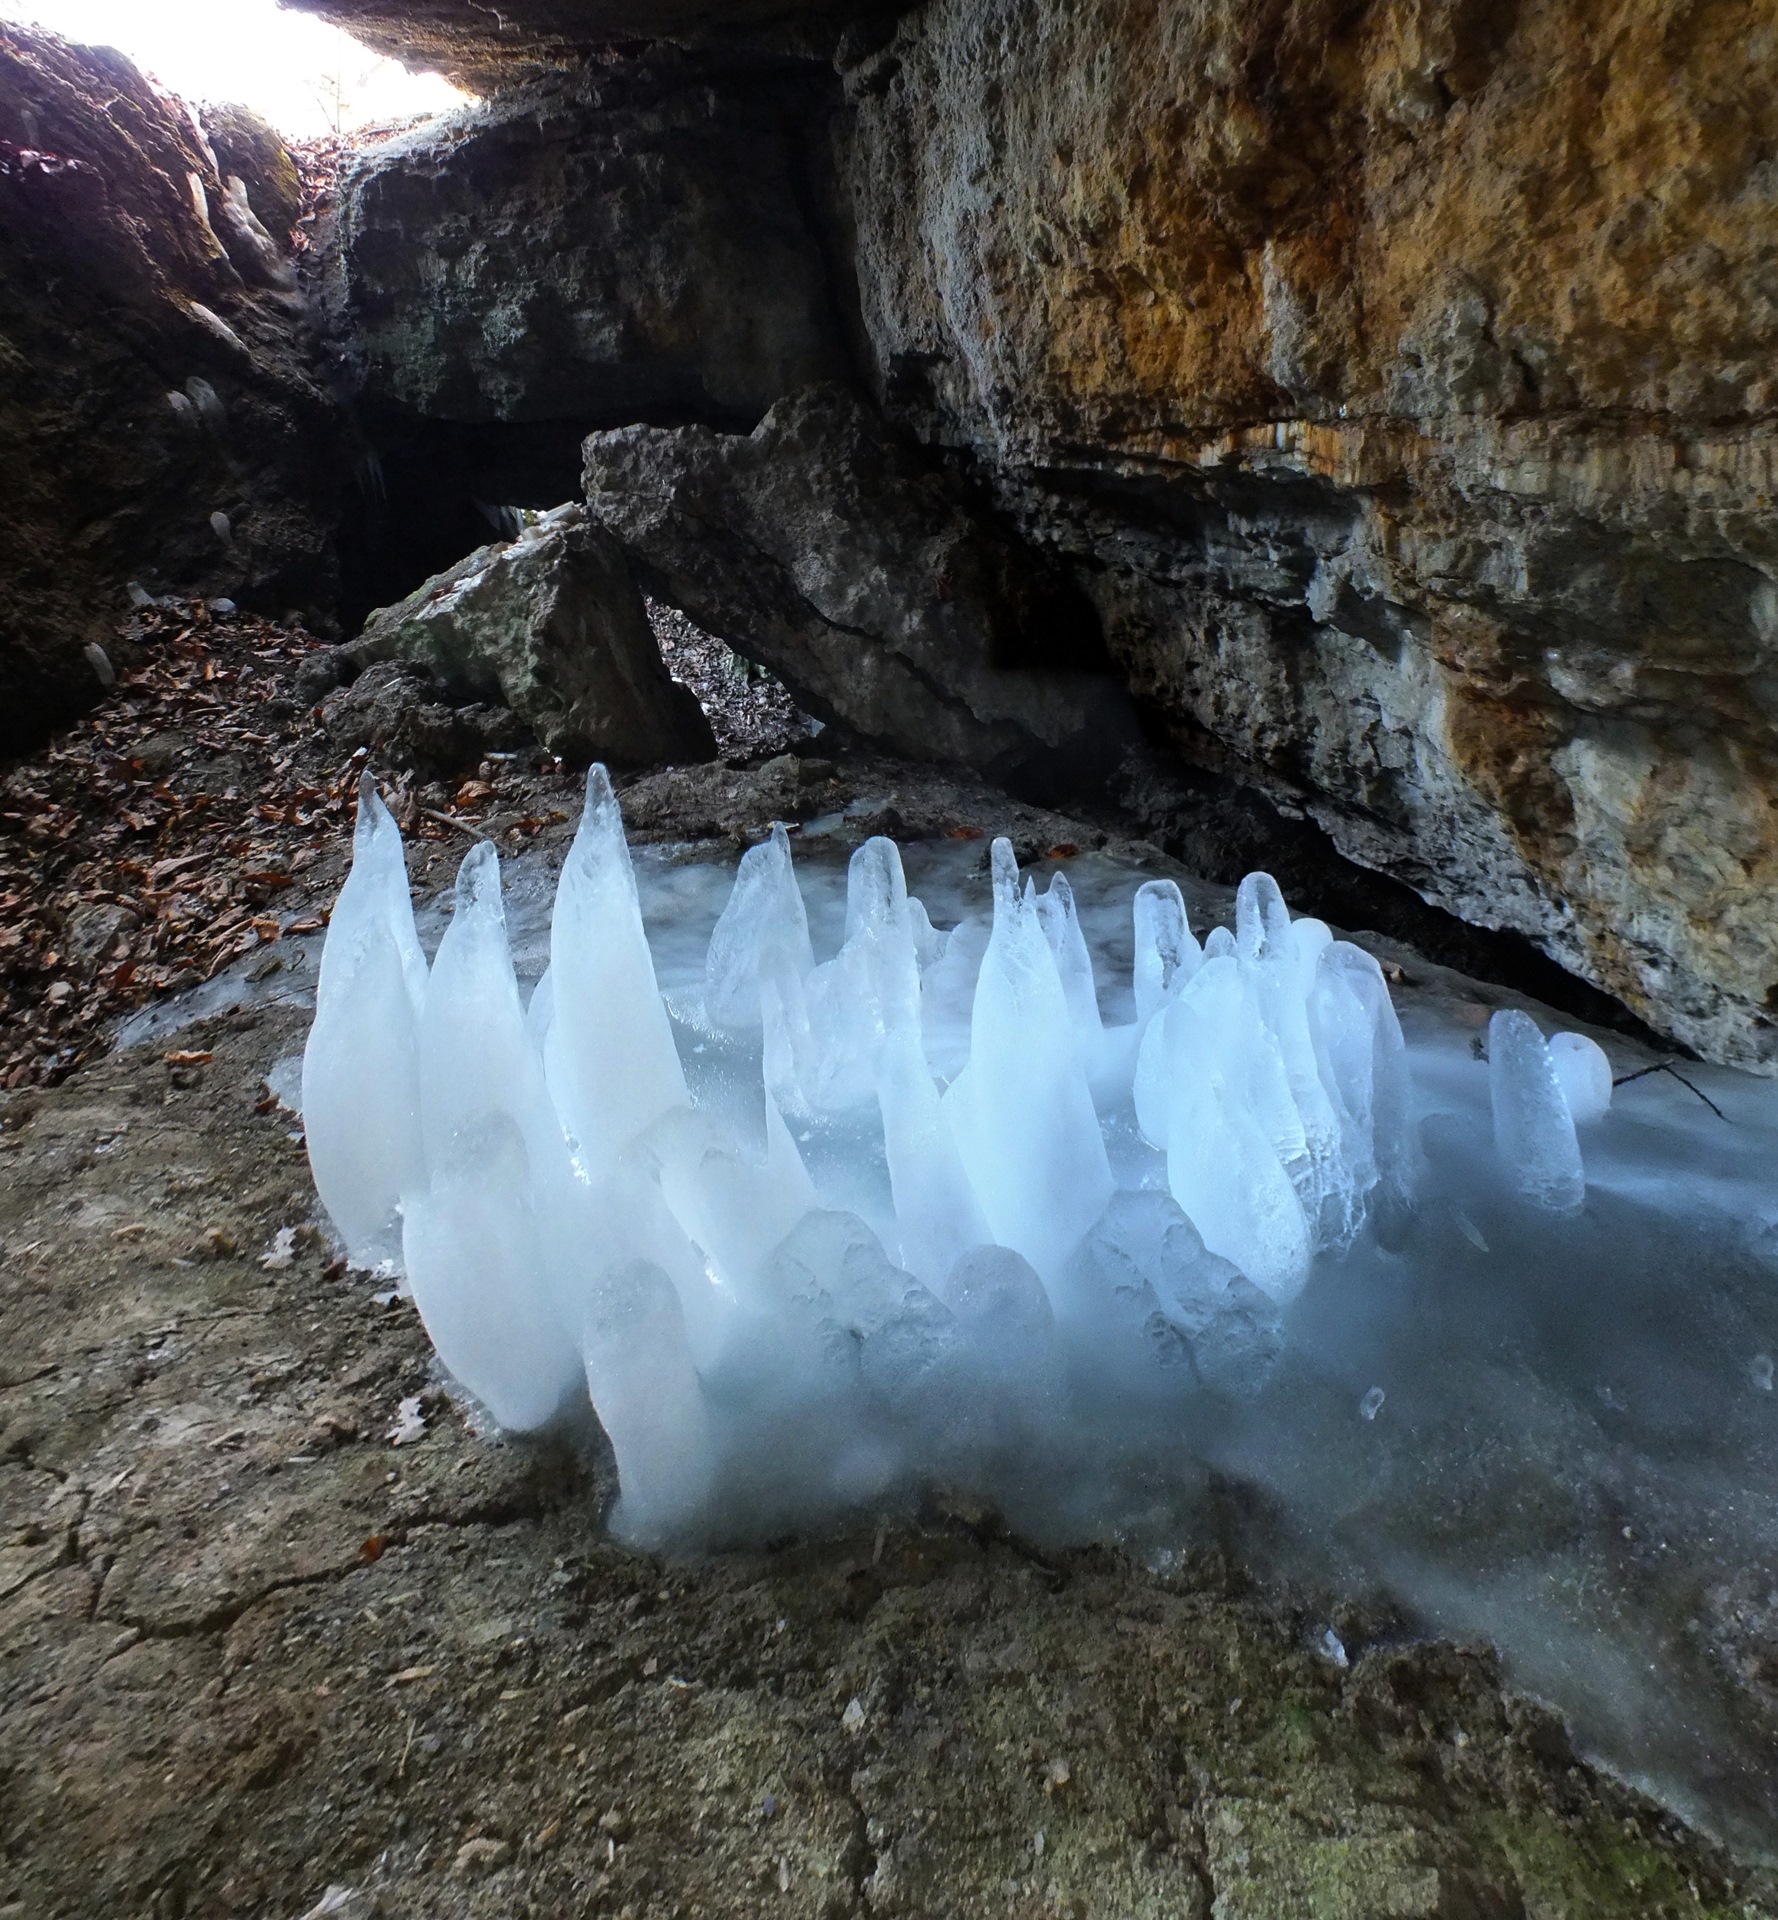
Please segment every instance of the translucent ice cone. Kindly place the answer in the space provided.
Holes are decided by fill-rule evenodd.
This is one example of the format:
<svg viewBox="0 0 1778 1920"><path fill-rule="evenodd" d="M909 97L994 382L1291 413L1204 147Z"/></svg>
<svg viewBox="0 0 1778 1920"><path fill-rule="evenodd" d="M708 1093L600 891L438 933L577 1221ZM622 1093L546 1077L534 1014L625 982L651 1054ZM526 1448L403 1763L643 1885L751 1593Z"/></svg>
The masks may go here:
<svg viewBox="0 0 1778 1920"><path fill-rule="evenodd" d="M750 1030L760 1025L760 985L767 956L781 953L799 979L810 972L814 964L804 904L795 879L787 833L782 825L774 825L767 841L746 851L741 860L732 892L712 934L706 964L705 1007L712 1024L734 1030Z"/></svg>
<svg viewBox="0 0 1778 1920"><path fill-rule="evenodd" d="M316 1015L303 1058L303 1108L309 1153L318 1191L355 1261L368 1266L398 1257L401 1237L399 1206L403 1194L423 1177L415 1030L427 992L427 967L417 939L400 832L367 776L361 787L352 867L331 918L320 969Z"/></svg>
<svg viewBox="0 0 1778 1920"><path fill-rule="evenodd" d="M1496 1148L1519 1192L1536 1204L1556 1210L1579 1208L1585 1198L1585 1178L1573 1120L1549 1050L1533 1020L1520 1009L1496 1011L1489 1024L1489 1086Z"/></svg>
<svg viewBox="0 0 1778 1920"><path fill-rule="evenodd" d="M646 939L619 809L604 767L595 765L588 774L586 807L559 881L549 946L553 1017L546 1050L549 1088L591 1171L609 1166L626 1145L665 1113L688 1102L685 1081Z"/></svg>
<svg viewBox="0 0 1778 1920"><path fill-rule="evenodd" d="M585 1378L592 1403L613 1446L621 1495L612 1525L621 1539L653 1544L670 1538L696 1516L709 1495L715 1463L709 1417L700 1380L693 1365L680 1297L668 1275L647 1261L633 1261L605 1274L594 1291L583 1335Z"/></svg>
<svg viewBox="0 0 1778 1920"><path fill-rule="evenodd" d="M526 1431L544 1424L583 1387L577 1342L562 1321L549 1284L543 1243L532 1201L531 1170L522 1133L508 1115L496 1114L454 1133L423 1194L411 1198L405 1210L404 1258L417 1309L442 1362L506 1427Z"/></svg>
<svg viewBox="0 0 1778 1920"><path fill-rule="evenodd" d="M993 843L994 927L981 967L972 1015L970 1062L944 1098L971 1185L996 1241L1023 1254L1042 1277L1055 1273L1103 1207L1113 1187L1108 1162L1056 963L1032 902L1020 897L1012 845L1003 839Z"/></svg>

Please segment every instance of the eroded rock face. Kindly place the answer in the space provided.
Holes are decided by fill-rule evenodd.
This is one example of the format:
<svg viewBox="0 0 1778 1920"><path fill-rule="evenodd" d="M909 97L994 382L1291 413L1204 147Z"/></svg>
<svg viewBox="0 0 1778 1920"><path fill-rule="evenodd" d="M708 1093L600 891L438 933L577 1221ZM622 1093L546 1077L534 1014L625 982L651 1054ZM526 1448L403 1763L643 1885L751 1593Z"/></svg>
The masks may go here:
<svg viewBox="0 0 1778 1920"><path fill-rule="evenodd" d="M289 0L293 9L319 14L339 24L374 49L418 67L444 72L472 90L489 90L572 60L590 48L653 42L734 44L751 40L771 46L816 49L824 56L838 35L891 18L912 0L697 0L504 0L498 9L481 0Z"/></svg>
<svg viewBox="0 0 1778 1920"><path fill-rule="evenodd" d="M340 438L336 406L316 381L283 226L274 262L238 218L253 190L231 194L197 121L114 51L78 48L10 24L0 26L0 473L0 755L21 749L100 690L87 648L110 644L130 579L273 608L325 609L333 595L333 532Z"/></svg>
<svg viewBox="0 0 1778 1920"><path fill-rule="evenodd" d="M689 0L650 11L651 32L691 43L716 96L771 63L806 54L805 129L829 137L831 180L797 176L797 214L816 235L855 370L900 434L946 449L1027 542L1074 570L1120 669L1184 757L1310 813L1343 852L1475 924L1521 933L1659 1029L1719 1059L1778 1070L1778 539L1770 513L1778 445L1772 0L1727 0L1705 20L1621 0L1531 8L1417 0L1202 0L1135 11L1112 0L951 0L877 13ZM629 73L656 73L663 57L596 52L637 25L618 1L518 4L498 32L463 5L316 0L412 52L447 42L464 68L598 55L605 118L567 140L614 159L600 189L648 203L617 235L638 287L661 279L646 234L697 234L674 196L712 199L709 122L646 108L648 168L626 159ZM656 420L667 365L685 373L686 418L731 427L710 374L752 310L769 335L782 308L701 239L676 254L688 278L726 291L734 311L672 306L702 343L677 359L643 329L556 358L622 415ZM717 631L792 655L790 618L718 608L715 561L662 563ZM457 351L471 406L537 384L478 337ZM936 705L970 707L977 652L946 641L921 655ZM631 309L562 281L551 312L606 321ZM748 199L780 204L778 148L769 145ZM535 199L548 136L519 170L518 203ZM830 55L846 90L840 110L813 77ZM684 496L689 453L658 453ZM550 272L513 251L527 287ZM849 521L877 513L853 487Z"/></svg>
<svg viewBox="0 0 1778 1920"><path fill-rule="evenodd" d="M592 435L585 445L588 506L634 557L647 587L773 670L810 712L916 759L966 764L1034 793L1074 790L1111 771L1134 739L1133 712L1113 679L1091 672L1101 645L1091 608L1064 572L1045 564L971 506L952 478L886 430L875 411L843 387L825 386L795 394L776 405L751 435L634 427Z"/></svg>
<svg viewBox="0 0 1778 1920"><path fill-rule="evenodd" d="M695 697L670 677L620 548L580 507L570 505L547 516L517 540L480 549L446 574L430 580L400 605L375 614L360 638L342 651L353 666L369 669L341 700L341 708L356 707L363 684L386 669L370 663L401 663L436 677L449 695L509 708L550 752L579 765L598 759L620 767L710 759L715 750L708 723Z"/></svg>
<svg viewBox="0 0 1778 1920"><path fill-rule="evenodd" d="M842 137L864 310L884 402L925 437L970 448L1032 534L1078 557L1114 653L1189 753L1307 804L1351 858L1391 871L1471 921L1522 931L1661 1029L1721 1060L1778 1068L1771 1003L1778 977L1778 536L1773 519L1778 282L1771 263L1778 103L1767 82L1777 17L1768 1L1724 7L1705 30L1625 0L1600 10L1221 0L1136 12L1107 0L935 0L847 75L855 112Z"/></svg>
<svg viewBox="0 0 1778 1920"><path fill-rule="evenodd" d="M330 744L342 755L361 747L371 750L378 764L431 777L459 775L476 768L487 753L518 751L531 741L530 729L507 707L452 698L453 689L423 665L400 659L377 662L324 698L318 718Z"/></svg>
<svg viewBox="0 0 1778 1920"><path fill-rule="evenodd" d="M808 70L765 63L721 76L665 53L540 82L367 151L342 186L338 267L342 327L356 350L359 396L367 407L456 422L578 421L581 429L638 420L718 419L750 427L779 395L842 369L836 315L800 176L811 89Z"/></svg>

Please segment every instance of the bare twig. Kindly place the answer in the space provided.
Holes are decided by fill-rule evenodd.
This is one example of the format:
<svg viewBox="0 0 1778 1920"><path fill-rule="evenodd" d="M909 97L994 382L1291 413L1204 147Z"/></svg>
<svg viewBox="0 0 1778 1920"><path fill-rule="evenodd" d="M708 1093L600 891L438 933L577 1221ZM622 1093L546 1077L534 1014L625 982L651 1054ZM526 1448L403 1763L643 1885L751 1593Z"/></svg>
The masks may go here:
<svg viewBox="0 0 1778 1920"><path fill-rule="evenodd" d="M1719 1118L1727 1122L1728 1117L1712 1099L1668 1061L1661 1061L1626 1075L1615 1078L1613 1082L1614 1089L1657 1073L1667 1073L1694 1094Z"/></svg>

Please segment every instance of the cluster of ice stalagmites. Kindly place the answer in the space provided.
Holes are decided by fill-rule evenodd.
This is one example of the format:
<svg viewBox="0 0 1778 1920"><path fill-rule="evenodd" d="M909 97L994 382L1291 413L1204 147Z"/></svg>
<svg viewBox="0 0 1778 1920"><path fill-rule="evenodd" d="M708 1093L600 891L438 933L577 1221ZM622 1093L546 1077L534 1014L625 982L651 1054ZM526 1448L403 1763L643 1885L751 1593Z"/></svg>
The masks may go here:
<svg viewBox="0 0 1778 1920"><path fill-rule="evenodd" d="M619 1461L622 1523L642 1537L672 1533L729 1492L759 1504L767 1480L802 1491L801 1508L870 1498L927 1473L983 1484L1080 1415L1083 1399L1138 1400L1157 1370L1227 1388L1251 1377L1314 1256L1410 1204L1418 1155L1405 1048L1379 965L1311 919L1292 920L1273 881L1254 874L1239 889L1236 929L1194 939L1177 885L1151 880L1134 895L1134 1023L1106 1026L1067 878L1021 884L1009 843L993 843L991 923L935 932L890 840L872 839L852 857L841 950L818 965L784 830L746 854L709 946L701 1005L668 1007L658 989L618 806L599 768L554 901L548 968L525 1004L509 953L495 848L480 844L462 863L454 915L429 969L416 938L399 830L366 784L352 871L332 916L303 1076L304 1120L318 1188L355 1261L400 1263L442 1361L508 1428L532 1429L588 1394ZM1505 1134L1547 1187L1565 1166L1548 1137L1568 1109L1536 1029L1501 1068ZM730 1062L741 1099L692 1098L680 1047ZM968 995L966 1056L935 1063L933 1006Z"/></svg>

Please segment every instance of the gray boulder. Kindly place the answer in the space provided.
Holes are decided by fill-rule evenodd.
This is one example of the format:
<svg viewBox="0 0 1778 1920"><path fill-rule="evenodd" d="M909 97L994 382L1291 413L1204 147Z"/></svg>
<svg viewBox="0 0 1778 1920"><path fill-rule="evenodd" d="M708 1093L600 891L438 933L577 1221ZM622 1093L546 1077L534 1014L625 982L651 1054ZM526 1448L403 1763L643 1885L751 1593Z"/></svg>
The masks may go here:
<svg viewBox="0 0 1778 1920"><path fill-rule="evenodd" d="M1117 767L1137 738L1129 698L1106 671L1096 616L1070 579L976 510L955 478L891 434L877 414L847 389L824 384L785 397L750 435L632 427L590 435L583 450L589 511L619 538L644 587L779 676L806 710L909 758L967 765L1035 797L1093 788Z"/></svg>
<svg viewBox="0 0 1778 1920"><path fill-rule="evenodd" d="M579 765L597 758L622 767L710 759L715 751L709 725L694 695L670 677L620 548L579 506L569 505L544 516L515 540L483 547L391 608L374 613L359 638L341 651L352 669L399 659L427 669L452 700L503 704L529 726L545 749Z"/></svg>
<svg viewBox="0 0 1778 1920"><path fill-rule="evenodd" d="M427 777L447 777L473 769L487 753L518 750L528 743L531 731L508 708L476 702L453 703L442 683L422 665L398 659L374 664L350 683L331 692L321 705L320 720L331 744L341 755L360 747L371 749L379 765L415 771Z"/></svg>

